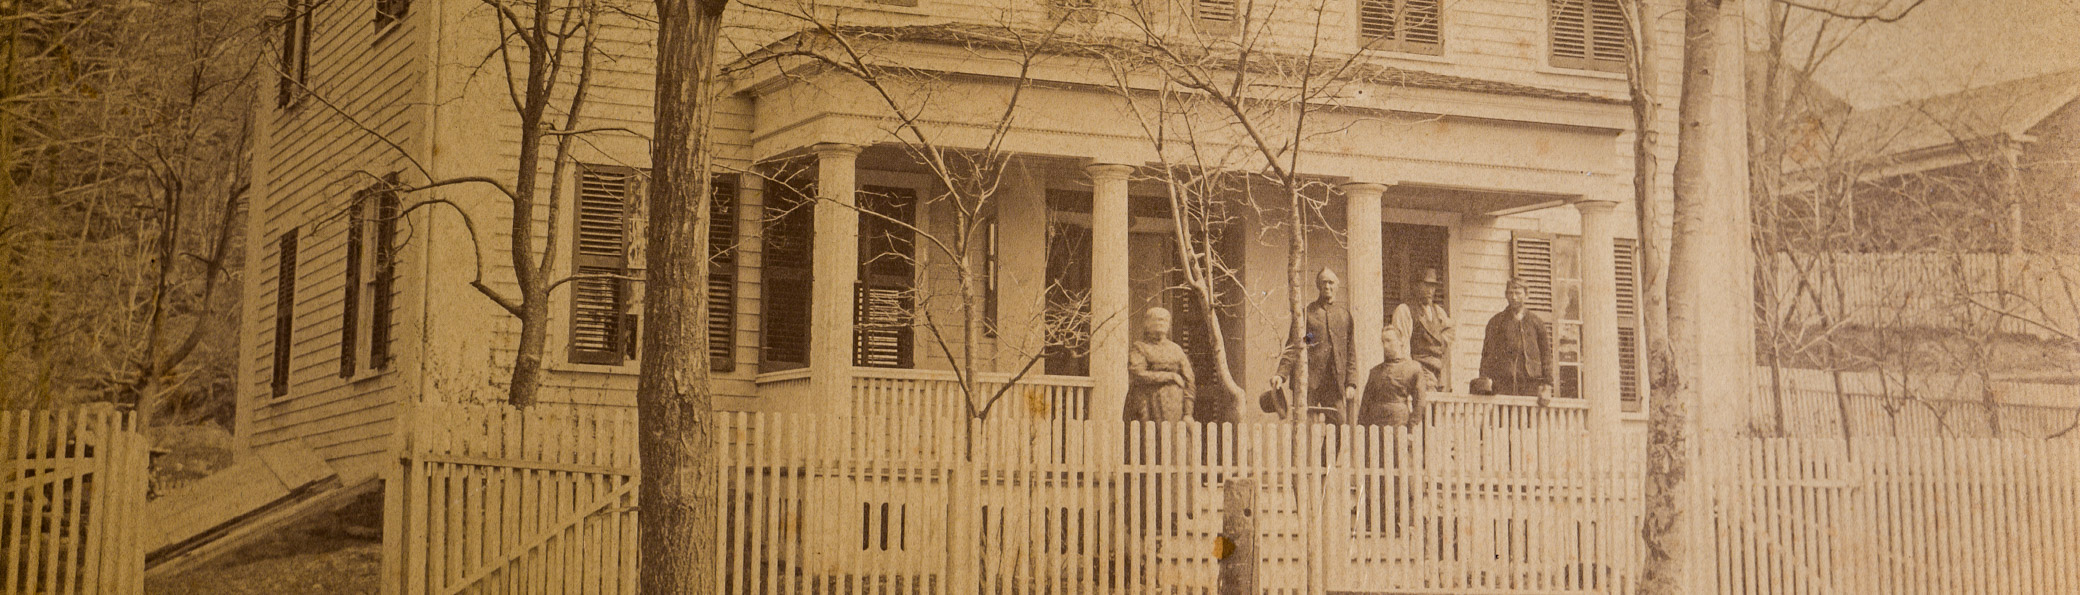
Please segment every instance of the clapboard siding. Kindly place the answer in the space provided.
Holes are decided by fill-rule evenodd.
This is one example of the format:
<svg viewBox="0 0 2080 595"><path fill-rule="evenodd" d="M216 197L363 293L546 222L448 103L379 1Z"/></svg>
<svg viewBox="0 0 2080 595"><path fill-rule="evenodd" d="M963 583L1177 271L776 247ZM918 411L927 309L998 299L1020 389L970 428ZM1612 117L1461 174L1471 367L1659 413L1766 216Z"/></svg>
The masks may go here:
<svg viewBox="0 0 2080 595"><path fill-rule="evenodd" d="M261 121L266 144L256 157L254 216L248 225L254 271L247 285L248 322L243 331L243 365L248 372L241 387L239 434L251 447L298 439L332 461L367 460L387 448L397 410L394 404L407 384L400 369L418 350L409 344L422 304L414 274L419 253L408 246L398 253L398 281L393 284L392 351L398 356L386 372L361 371L352 379L339 378L347 221L341 218L355 191L371 185L375 175L408 169L408 162L382 139L411 148L426 129L414 105L421 102L426 34L418 11L376 40L370 0L316 3L310 42L309 96L290 109L274 108L272 80L265 87ZM288 395L271 398L266 380L272 365L276 260L274 239L290 228L300 229ZM276 51L260 57L262 71L271 73ZM373 472L372 465L351 465Z"/></svg>

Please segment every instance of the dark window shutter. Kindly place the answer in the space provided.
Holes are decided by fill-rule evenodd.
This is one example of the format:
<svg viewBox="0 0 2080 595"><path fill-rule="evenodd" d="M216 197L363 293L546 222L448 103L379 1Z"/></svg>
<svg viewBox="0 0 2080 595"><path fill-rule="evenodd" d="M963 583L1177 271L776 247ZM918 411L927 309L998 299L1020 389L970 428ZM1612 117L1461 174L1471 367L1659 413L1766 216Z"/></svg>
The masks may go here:
<svg viewBox="0 0 2080 595"><path fill-rule="evenodd" d="M733 371L735 362L735 350L738 255L736 244L738 239L739 183L736 175L713 175L709 214L708 331L712 370L719 372Z"/></svg>
<svg viewBox="0 0 2080 595"><path fill-rule="evenodd" d="M1614 250L1621 366L1621 398L1628 408L1636 408L1641 394L1640 387L1638 330L1641 326L1639 306L1640 294L1638 274L1638 241L1630 238L1616 238Z"/></svg>
<svg viewBox="0 0 2080 595"><path fill-rule="evenodd" d="M1359 0L1358 7L1359 40L1362 45L1373 48L1433 54L1441 52L1442 37L1440 0Z"/></svg>
<svg viewBox="0 0 2080 595"><path fill-rule="evenodd" d="M347 243L345 260L339 350L339 377L350 378L355 374L357 364L359 321L362 286L364 215L367 211L365 202L370 200L369 192L358 192L347 207L344 217Z"/></svg>
<svg viewBox="0 0 2080 595"><path fill-rule="evenodd" d="M785 178L769 184L765 199L764 233L762 239L762 320L761 373L803 367L809 363L814 233L813 182L799 177L775 176Z"/></svg>
<svg viewBox="0 0 2080 595"><path fill-rule="evenodd" d="M918 193L908 188L864 186L858 195L861 210L859 230L859 282L855 294L854 365L867 367L906 368L911 367L913 336L911 322L915 277L914 233L904 225L914 221Z"/></svg>
<svg viewBox="0 0 2080 595"><path fill-rule="evenodd" d="M626 199L635 182L635 171L583 165L580 169L573 241L573 272L580 277L571 281L572 303L569 344L569 360L573 363L600 364L620 364L625 357L623 319L627 302L626 285L619 277L627 273Z"/></svg>
<svg viewBox="0 0 2080 595"><path fill-rule="evenodd" d="M394 244L396 240L398 220L402 215L399 195L395 190L387 187L376 195L375 244L373 253L375 257L372 303L370 308L369 367L375 369L387 368L390 362L393 313L397 249ZM386 184L395 185L395 175L386 179Z"/></svg>
<svg viewBox="0 0 2080 595"><path fill-rule="evenodd" d="M277 296L272 363L271 394L276 397L287 396L288 390L293 331L298 230L293 228L280 235L278 247L277 282Z"/></svg>
<svg viewBox="0 0 2080 595"><path fill-rule="evenodd" d="M1623 72L1628 54L1627 41L1630 36L1621 0L1549 0L1550 14L1550 55L1552 65L1560 67Z"/></svg>

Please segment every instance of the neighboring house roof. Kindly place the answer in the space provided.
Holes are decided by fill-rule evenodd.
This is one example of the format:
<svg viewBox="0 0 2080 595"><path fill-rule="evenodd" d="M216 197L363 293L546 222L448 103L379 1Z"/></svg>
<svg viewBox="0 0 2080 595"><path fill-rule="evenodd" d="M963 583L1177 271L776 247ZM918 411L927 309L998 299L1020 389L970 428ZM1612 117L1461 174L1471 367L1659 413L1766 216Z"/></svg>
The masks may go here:
<svg viewBox="0 0 2080 595"><path fill-rule="evenodd" d="M2021 137L2063 107L2080 99L2080 69L2008 81L1878 108L1852 111L1846 123L1845 138L1849 145L1876 155L1899 155L2002 137Z"/></svg>
<svg viewBox="0 0 2080 595"><path fill-rule="evenodd" d="M1107 49L1132 51L1139 42L1127 39L1074 36L1066 33L998 26L945 23L925 25L841 27L837 31L850 37L896 42L926 43L984 49L1021 51L1043 44L1051 46L1042 51L1063 55L1088 54ZM1362 60L1354 63L1346 77L1380 84L1412 88L1461 91L1487 94L1624 105L1628 99L1386 66ZM785 37L746 55L738 64L788 53L806 45L817 32L805 31ZM1252 62L1263 63L1282 59L1291 61L1303 58L1262 53L1252 56Z"/></svg>

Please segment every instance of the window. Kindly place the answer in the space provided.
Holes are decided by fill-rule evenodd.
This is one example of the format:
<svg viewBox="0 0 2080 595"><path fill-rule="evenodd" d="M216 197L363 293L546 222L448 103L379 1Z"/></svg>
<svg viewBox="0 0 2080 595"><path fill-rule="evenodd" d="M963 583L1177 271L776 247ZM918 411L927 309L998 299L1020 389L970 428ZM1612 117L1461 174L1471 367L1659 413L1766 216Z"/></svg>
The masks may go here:
<svg viewBox="0 0 2080 595"><path fill-rule="evenodd" d="M288 395L289 373L293 335L297 244L299 230L292 228L281 235L278 241L277 279L272 366L271 394L277 398Z"/></svg>
<svg viewBox="0 0 2080 595"><path fill-rule="evenodd" d="M999 298L999 263L1000 238L999 220L993 216L984 221L983 288L984 292L983 327L985 337L994 338L999 336L998 322Z"/></svg>
<svg viewBox="0 0 2080 595"><path fill-rule="evenodd" d="M626 278L630 268L631 208L639 195L640 173L634 169L586 165L579 167L572 252L571 315L569 330L569 361L575 363L616 365L633 356L636 320L630 312L630 288Z"/></svg>
<svg viewBox="0 0 2080 595"><path fill-rule="evenodd" d="M1512 240L1512 272L1527 283L1527 305L1547 319L1556 360L1555 395L1566 398L1580 398L1581 332L1580 288L1580 237L1518 232ZM1625 410L1637 410L1640 405L1638 327L1637 241L1629 238L1616 238L1613 248L1616 276L1620 367L1621 401Z"/></svg>
<svg viewBox="0 0 2080 595"><path fill-rule="evenodd" d="M1624 0L1549 0L1550 16L1550 57L1552 65L1558 67L1615 72L1624 72L1629 51L1627 47L1630 29L1623 5Z"/></svg>
<svg viewBox="0 0 2080 595"><path fill-rule="evenodd" d="M284 109L295 107L299 102L308 82L310 43L312 31L312 5L310 0L289 0L287 12L281 21L282 37L280 51L277 105Z"/></svg>
<svg viewBox="0 0 2080 595"><path fill-rule="evenodd" d="M1089 366L1087 351L1091 313L1089 300L1092 280L1090 260L1092 236L1089 220L1092 196L1088 191L1049 190L1047 195L1050 211L1047 238L1046 273L1046 307L1044 314L1048 334L1044 365L1045 373L1051 375L1088 376Z"/></svg>
<svg viewBox="0 0 2080 595"><path fill-rule="evenodd" d="M391 27L404 19L408 15L410 7L410 0L375 0L374 27L379 34L388 31Z"/></svg>
<svg viewBox="0 0 2080 595"><path fill-rule="evenodd" d="M1442 53L1441 0L1358 0L1358 37L1360 45L1367 48L1436 55Z"/></svg>
<svg viewBox="0 0 2080 595"><path fill-rule="evenodd" d="M762 319L761 373L808 366L811 323L814 213L813 209L814 183L809 173L796 166L781 169L767 186L762 243Z"/></svg>
<svg viewBox="0 0 2080 595"><path fill-rule="evenodd" d="M642 277L647 255L647 174L634 168L580 164L573 253L572 312L569 340L569 362L615 366L639 357L640 299L633 280ZM736 294L739 183L736 176L719 174L712 177L708 242L708 336L712 370L726 372L734 369Z"/></svg>
<svg viewBox="0 0 2080 595"><path fill-rule="evenodd" d="M1442 287L1449 288L1449 269L1447 261L1449 229L1441 226L1388 223L1383 225L1382 259L1383 303L1386 312L1392 312L1393 307L1399 304L1415 302L1414 280L1425 268L1437 270ZM1448 304L1450 292L1444 292L1440 301Z"/></svg>
<svg viewBox="0 0 2080 595"><path fill-rule="evenodd" d="M357 371L361 353L367 353L366 370L386 369L389 360L393 298L396 225L400 213L399 196L393 189L397 177L393 174L378 185L358 192L347 208L347 244L339 361L341 378L352 378Z"/></svg>
<svg viewBox="0 0 2080 595"><path fill-rule="evenodd" d="M855 295L854 365L864 367L907 368L912 366L913 336L910 321L913 306L916 264L914 235L906 225L915 221L918 192L907 187L862 186L857 196L861 213L859 217L859 279Z"/></svg>

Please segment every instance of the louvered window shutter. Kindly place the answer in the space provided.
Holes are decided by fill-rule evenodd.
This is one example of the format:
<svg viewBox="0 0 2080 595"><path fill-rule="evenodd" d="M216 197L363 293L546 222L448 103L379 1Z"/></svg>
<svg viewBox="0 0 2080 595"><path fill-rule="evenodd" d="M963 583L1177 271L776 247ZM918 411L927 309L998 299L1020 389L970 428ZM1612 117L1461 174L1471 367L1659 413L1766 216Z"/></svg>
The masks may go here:
<svg viewBox="0 0 2080 595"><path fill-rule="evenodd" d="M1616 238L1614 248L1621 368L1621 398L1628 409L1636 409L1641 395L1639 380L1640 353L1638 339L1640 325L1638 263L1638 241L1630 238Z"/></svg>
<svg viewBox="0 0 2080 595"><path fill-rule="evenodd" d="M573 363L600 364L619 364L627 357L625 319L627 284L617 278L628 273L627 198L636 183L636 173L630 170L581 166L575 212L575 231L573 241L573 273L580 277L571 281L571 317L569 339L569 360Z"/></svg>
<svg viewBox="0 0 2080 595"><path fill-rule="evenodd" d="M790 179L769 183L765 197L764 232L762 238L762 316L761 372L805 367L809 362L814 215L812 197L815 191L812 180Z"/></svg>
<svg viewBox="0 0 2080 595"><path fill-rule="evenodd" d="M1441 0L1359 0L1358 9L1359 44L1370 48L1433 54L1442 53Z"/></svg>
<svg viewBox="0 0 2080 595"><path fill-rule="evenodd" d="M351 378L356 370L356 358L359 346L358 339L362 284L364 216L366 212L365 202L370 199L369 193L365 191L356 194L348 206L344 217L347 243L344 273L339 351L339 377Z"/></svg>
<svg viewBox="0 0 2080 595"><path fill-rule="evenodd" d="M1543 318L1548 339L1544 349L1551 354L1558 339L1557 318L1554 311L1555 297L1554 235L1516 231L1512 240L1512 275L1523 282L1527 290L1526 306ZM1573 383L1561 374L1561 370L1556 369L1547 371L1554 384L1555 397L1573 396Z"/></svg>
<svg viewBox="0 0 2080 595"><path fill-rule="evenodd" d="M712 371L723 372L734 371L738 261L737 239L738 235L739 183L737 176L717 174L712 177L709 216L708 332Z"/></svg>
<svg viewBox="0 0 2080 595"><path fill-rule="evenodd" d="M1628 53L1627 44L1630 29L1627 25L1622 0L1550 0L1550 53L1552 66L1609 71L1624 71Z"/></svg>
<svg viewBox="0 0 2080 595"><path fill-rule="evenodd" d="M1527 306L1544 317L1548 323L1553 322L1554 304L1554 280L1553 249L1554 237L1548 234L1516 232L1512 240L1512 275L1524 282L1527 289Z"/></svg>
<svg viewBox="0 0 2080 595"><path fill-rule="evenodd" d="M1239 20L1241 7L1241 0L1194 0L1193 5L1196 17L1204 29L1213 32L1231 32Z"/></svg>
<svg viewBox="0 0 2080 595"><path fill-rule="evenodd" d="M376 258L370 317L369 366L374 369L386 369L390 361L391 329L397 254L395 244L398 220L402 216L399 194L394 190L387 188L377 194L374 254ZM397 182L394 175L386 180L391 186Z"/></svg>
<svg viewBox="0 0 2080 595"><path fill-rule="evenodd" d="M912 331L910 321L915 282L914 235L899 223L915 221L916 191L905 188L865 186L858 196L861 210L859 240L860 270L855 296L854 365L867 367L908 368L912 363Z"/></svg>
<svg viewBox="0 0 2080 595"><path fill-rule="evenodd" d="M278 241L277 294L272 364L271 394L276 397L286 396L288 391L293 333L298 230L293 228L281 235Z"/></svg>

